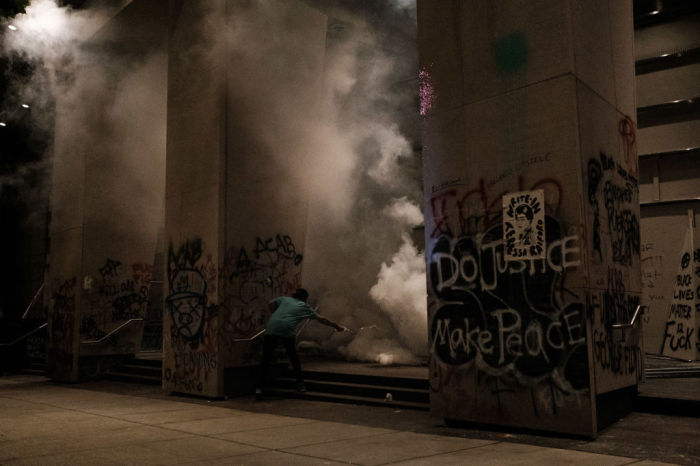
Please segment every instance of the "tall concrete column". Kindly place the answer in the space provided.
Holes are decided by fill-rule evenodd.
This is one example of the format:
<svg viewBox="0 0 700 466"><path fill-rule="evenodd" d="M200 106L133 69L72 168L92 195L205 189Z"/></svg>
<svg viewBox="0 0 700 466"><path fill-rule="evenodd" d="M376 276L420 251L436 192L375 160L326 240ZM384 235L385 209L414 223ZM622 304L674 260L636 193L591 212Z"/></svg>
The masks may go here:
<svg viewBox="0 0 700 466"><path fill-rule="evenodd" d="M613 325L629 323L638 304L640 291L638 198L635 120L632 1L610 0L504 0L418 0L418 20L423 138L430 357L431 410L438 417L592 435L605 421L599 408L606 400L635 386L643 370L638 326L619 329Z"/></svg>
<svg viewBox="0 0 700 466"><path fill-rule="evenodd" d="M169 48L165 210L166 270L165 302L163 318L163 386L165 390L214 397L223 395L223 365L219 363L219 346L218 341L219 269L223 255L223 227L225 147L225 71L222 48L215 39L223 34L225 26L225 1L219 0L211 2L171 2L169 17L170 27Z"/></svg>
<svg viewBox="0 0 700 466"><path fill-rule="evenodd" d="M292 293L301 283L308 197L304 172L303 125L294 125L317 99L322 78L326 17L297 0L276 1L273 8L264 2L232 0L208 1L173 1L170 16L168 126L166 196L167 286L163 320L164 346L163 386L165 390L214 397L222 396L230 388L250 388L252 369L259 363L259 341L243 341L261 329L269 316L268 301L277 295Z"/></svg>
<svg viewBox="0 0 700 466"><path fill-rule="evenodd" d="M159 0L137 0L118 10L74 54L75 63L70 63L66 72L72 78L61 83L57 98L51 199L50 260L44 288L48 305L48 372L54 380L75 382L81 378L99 376L110 365L101 363L101 359L134 354L140 348L142 324L150 292L157 233L162 221L165 157L165 90L167 61L165 47L167 31L164 19L166 8Z"/></svg>

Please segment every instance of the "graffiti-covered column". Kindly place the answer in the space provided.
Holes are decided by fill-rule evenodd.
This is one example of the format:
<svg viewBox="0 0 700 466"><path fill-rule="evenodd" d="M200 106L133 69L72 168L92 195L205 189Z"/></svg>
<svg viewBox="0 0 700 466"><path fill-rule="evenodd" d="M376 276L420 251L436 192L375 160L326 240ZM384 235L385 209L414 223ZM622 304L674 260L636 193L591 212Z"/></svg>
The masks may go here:
<svg viewBox="0 0 700 466"><path fill-rule="evenodd" d="M222 324L221 340L224 362L227 370L227 390L236 391L250 389L254 381L251 376L256 368L262 351L261 340L243 341L262 330L270 314L268 302L276 296L289 295L302 285L310 184L319 182L311 177L309 152L315 149L315 129L322 95L327 17L301 0L274 2L273 10L264 1L230 2L227 14L227 30L236 39L227 43L226 191L225 248L226 252L221 281L223 304L220 316Z"/></svg>
<svg viewBox="0 0 700 466"><path fill-rule="evenodd" d="M170 240L167 263L168 291L164 319L164 364L163 383L166 390L213 396L250 388L260 352L259 341L245 341L263 327L269 315L268 302L277 295L290 294L301 285L308 200L308 158L309 136L306 124L319 108L325 48L326 17L300 0L279 1L272 10L266 2L216 1L174 2L171 12L166 207L166 236ZM224 368L227 382L224 388Z"/></svg>
<svg viewBox="0 0 700 466"><path fill-rule="evenodd" d="M48 310L48 331L47 372L55 380L72 382L101 375L125 355L132 355L140 349L142 323L147 311L158 226L162 223L165 139L165 98L166 66L165 41L167 30L162 20L166 10L158 0L143 0L120 7L99 29L74 50L71 79L60 85L57 94L52 166L51 199L50 256L44 289Z"/></svg>
<svg viewBox="0 0 700 466"><path fill-rule="evenodd" d="M167 143L165 221L166 256L165 287L165 302L163 320L163 389L168 391L215 397L223 396L222 368L219 363L218 322L219 299L218 284L218 271L222 255L223 164L224 132L224 102L222 60L215 38L221 36L224 23L224 0L218 1L171 1L169 20L170 25L168 79Z"/></svg>
<svg viewBox="0 0 700 466"><path fill-rule="evenodd" d="M597 401L600 394L636 384L641 362L635 330L613 331L612 325L629 322L640 293L637 171L635 146L632 1L544 0L530 3L482 0L418 0L421 111L423 122L424 180L430 359L431 411L438 417L592 435L598 430Z"/></svg>

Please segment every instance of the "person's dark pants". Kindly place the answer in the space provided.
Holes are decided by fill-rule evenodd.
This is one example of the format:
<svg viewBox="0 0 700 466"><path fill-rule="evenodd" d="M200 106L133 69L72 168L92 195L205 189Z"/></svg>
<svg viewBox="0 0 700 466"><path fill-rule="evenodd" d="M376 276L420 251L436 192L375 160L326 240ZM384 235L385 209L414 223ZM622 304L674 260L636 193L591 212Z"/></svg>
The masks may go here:
<svg viewBox="0 0 700 466"><path fill-rule="evenodd" d="M283 343L290 361L293 367L295 376L298 384L304 383L300 364L296 350L295 338L288 338L272 335L265 335L263 342L263 352L262 359L260 364L257 388L262 389L266 382L269 365L274 356L276 347L279 343Z"/></svg>

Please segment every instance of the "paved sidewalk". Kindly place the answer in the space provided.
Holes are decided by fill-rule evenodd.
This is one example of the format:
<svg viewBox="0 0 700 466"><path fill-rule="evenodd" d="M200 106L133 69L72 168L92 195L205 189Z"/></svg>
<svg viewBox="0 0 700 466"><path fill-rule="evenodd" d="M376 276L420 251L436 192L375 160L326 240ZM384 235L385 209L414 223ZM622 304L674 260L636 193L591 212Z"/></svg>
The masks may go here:
<svg viewBox="0 0 700 466"><path fill-rule="evenodd" d="M58 385L36 376L0 376L0 465L98 465L149 464L315 465L352 464L374 465L387 464L411 465L516 464L636 465L643 466L665 464L658 462L578 451L490 440L437 435L341 422L331 422L299 417L254 412L218 406L181 401L176 398L160 399L83 389L78 386Z"/></svg>

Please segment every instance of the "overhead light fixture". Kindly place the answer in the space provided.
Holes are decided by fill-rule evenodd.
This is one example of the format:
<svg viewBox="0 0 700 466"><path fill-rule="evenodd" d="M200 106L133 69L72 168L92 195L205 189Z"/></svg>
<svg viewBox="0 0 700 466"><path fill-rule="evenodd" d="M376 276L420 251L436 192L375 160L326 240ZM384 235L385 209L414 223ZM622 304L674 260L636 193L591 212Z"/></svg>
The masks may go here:
<svg viewBox="0 0 700 466"><path fill-rule="evenodd" d="M28 109L30 106L27 104L21 104L22 108Z"/></svg>
<svg viewBox="0 0 700 466"><path fill-rule="evenodd" d="M0 126L5 127L6 125L6 123L4 122L0 122Z"/></svg>
<svg viewBox="0 0 700 466"><path fill-rule="evenodd" d="M13 31L16 31L17 29L17 27L13 25L8 25L8 28Z"/></svg>

